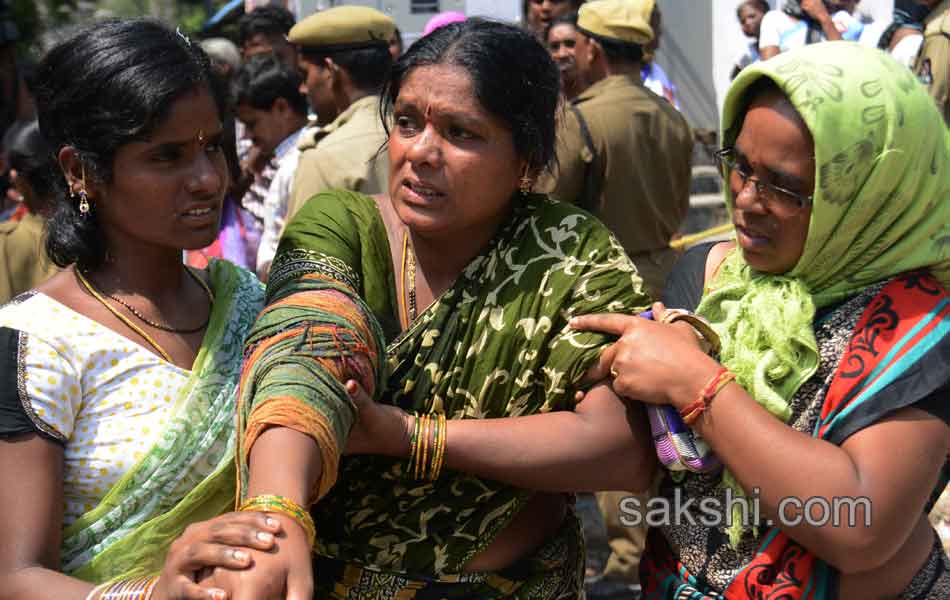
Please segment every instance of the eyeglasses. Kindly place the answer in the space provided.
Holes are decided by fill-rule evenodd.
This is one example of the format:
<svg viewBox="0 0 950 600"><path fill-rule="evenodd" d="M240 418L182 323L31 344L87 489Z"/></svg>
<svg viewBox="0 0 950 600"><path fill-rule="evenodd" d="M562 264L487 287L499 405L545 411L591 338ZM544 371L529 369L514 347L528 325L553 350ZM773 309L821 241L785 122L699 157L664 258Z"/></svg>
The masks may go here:
<svg viewBox="0 0 950 600"><path fill-rule="evenodd" d="M728 147L718 150L714 154L720 173L728 184L732 173L736 174L741 180L743 189L751 181L754 185L757 196L771 209L786 213L794 213L813 203L813 195L804 195L773 184L763 182L753 175L747 166L740 164L734 147Z"/></svg>

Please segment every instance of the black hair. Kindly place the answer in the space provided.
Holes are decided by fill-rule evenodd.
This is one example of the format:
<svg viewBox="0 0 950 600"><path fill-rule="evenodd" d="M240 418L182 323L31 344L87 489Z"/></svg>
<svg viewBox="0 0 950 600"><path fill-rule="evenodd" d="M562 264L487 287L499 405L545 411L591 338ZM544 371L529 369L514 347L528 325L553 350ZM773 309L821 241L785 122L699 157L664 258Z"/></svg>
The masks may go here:
<svg viewBox="0 0 950 600"><path fill-rule="evenodd" d="M641 62L643 58L643 45L623 41L594 34L579 27L581 33L595 40L601 46L608 61L612 63L632 63Z"/></svg>
<svg viewBox="0 0 950 600"><path fill-rule="evenodd" d="M758 9L764 13L770 12L771 8L767 0L746 0L737 5L736 12L737 18L741 18L741 11L746 6L751 6Z"/></svg>
<svg viewBox="0 0 950 600"><path fill-rule="evenodd" d="M106 20L87 27L50 50L37 67L36 100L39 127L55 155L66 146L74 147L87 178L107 183L112 181L115 155L120 147L130 142L145 139L167 118L174 102L187 93L205 88L211 93L223 123L229 118L227 93L214 73L209 59L199 45L154 19ZM85 216L78 212L78 202L67 194L64 185L48 223L47 252L54 263L62 267L75 263L82 270L93 269L101 265L105 257L105 241L94 209Z"/></svg>
<svg viewBox="0 0 950 600"><path fill-rule="evenodd" d="M244 46L249 39L256 35L275 36L285 37L295 24L295 17L289 10L277 5L270 4L256 8L240 18L238 25L238 37L240 46Z"/></svg>
<svg viewBox="0 0 950 600"><path fill-rule="evenodd" d="M234 105L246 104L255 109L262 110L270 110L277 98L284 98L294 111L305 116L308 112L307 98L300 91L302 78L298 70L287 65L273 55L259 55L246 62L235 75L231 87Z"/></svg>
<svg viewBox="0 0 950 600"><path fill-rule="evenodd" d="M416 41L394 65L381 97L381 116L387 129L402 85L414 69L430 65L447 64L463 68L472 80L476 99L490 113L506 124L511 133L517 154L527 161L530 169L540 171L551 168L555 161L556 118L560 88L559 72L548 51L533 35L516 26L479 18L472 18L463 22L449 24Z"/></svg>
<svg viewBox="0 0 950 600"><path fill-rule="evenodd" d="M321 64L325 58L331 58L337 65L345 70L356 87L365 92L376 94L382 87L393 63L391 54L388 49L388 39L384 43L376 44L372 46L353 49L330 49L318 47L300 47L300 53L307 60L315 64Z"/></svg>
<svg viewBox="0 0 950 600"><path fill-rule="evenodd" d="M58 166L49 145L40 131L38 122L34 120L20 126L10 127L11 131L4 137L4 144L8 165L17 172L17 176L25 179L39 200L49 202L59 189L58 183L61 179ZM30 206L31 211L36 212L36 207Z"/></svg>
<svg viewBox="0 0 950 600"><path fill-rule="evenodd" d="M568 25L577 29L578 17L578 12L571 12L566 14L556 17L547 25L544 32L543 41L546 43L551 30L555 27L562 25Z"/></svg>

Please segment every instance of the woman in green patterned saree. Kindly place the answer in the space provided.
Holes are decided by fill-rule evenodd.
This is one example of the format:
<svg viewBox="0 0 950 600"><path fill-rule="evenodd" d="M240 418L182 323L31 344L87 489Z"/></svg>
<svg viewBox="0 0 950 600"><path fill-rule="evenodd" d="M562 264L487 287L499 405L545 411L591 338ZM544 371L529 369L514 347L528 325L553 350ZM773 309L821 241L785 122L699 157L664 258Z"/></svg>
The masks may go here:
<svg viewBox="0 0 950 600"><path fill-rule="evenodd" d="M584 550L571 491L646 488L655 464L641 408L621 402L605 384L593 387L579 406L573 399L582 377L609 339L601 335L579 334L566 327L570 316L604 309L634 311L648 304L634 267L604 226L585 211L530 193L531 180L552 163L559 86L557 69L539 42L515 27L476 19L444 27L418 41L395 65L383 97L385 122L391 122L389 199L336 190L313 197L288 225L271 271L265 309L250 335L239 406L240 499L278 494L310 508L316 527L312 573L305 529L285 520L287 536L277 553L254 553L254 568L240 572L216 571L209 583L235 591L235 598L304 598L313 586L316 598L579 598L582 593ZM411 433L397 414L397 435L360 428L358 439L349 438L359 416L354 400L362 388L383 407L425 415Z"/></svg>
<svg viewBox="0 0 950 600"><path fill-rule="evenodd" d="M37 104L40 126L66 177L48 224L47 252L63 270L36 290L22 295L0 308L0 482L0 598L22 600L151 600L221 598L221 590L201 589L194 580L196 571L212 566L246 567L249 556L240 554L241 547L271 548L280 524L259 513L225 514L235 502L234 413L245 338L263 304L263 288L252 274L220 260L204 271L191 271L182 264L182 249L202 248L215 238L229 177L223 143L226 94L215 85L210 63L198 45L158 22L137 20L97 23L51 50L38 67Z"/></svg>

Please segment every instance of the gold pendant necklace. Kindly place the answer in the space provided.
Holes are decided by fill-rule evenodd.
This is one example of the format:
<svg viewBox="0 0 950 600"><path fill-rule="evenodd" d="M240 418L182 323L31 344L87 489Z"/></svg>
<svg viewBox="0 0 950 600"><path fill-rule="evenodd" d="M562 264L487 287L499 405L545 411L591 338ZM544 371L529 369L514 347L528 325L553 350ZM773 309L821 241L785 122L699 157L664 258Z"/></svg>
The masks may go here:
<svg viewBox="0 0 950 600"><path fill-rule="evenodd" d="M415 277L416 273L416 262L414 253L411 245L409 242L408 230L404 231L403 246L402 272L400 278L400 282L403 288L401 296L407 328L417 318L416 291ZM408 287L406 282L408 278Z"/></svg>

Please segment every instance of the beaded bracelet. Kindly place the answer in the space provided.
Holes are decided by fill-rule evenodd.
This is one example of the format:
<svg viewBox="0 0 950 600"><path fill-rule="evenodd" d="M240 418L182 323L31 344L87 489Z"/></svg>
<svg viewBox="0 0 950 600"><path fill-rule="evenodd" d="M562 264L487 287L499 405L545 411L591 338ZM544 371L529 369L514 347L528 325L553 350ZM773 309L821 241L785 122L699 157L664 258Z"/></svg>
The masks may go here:
<svg viewBox="0 0 950 600"><path fill-rule="evenodd" d="M724 367L721 367L704 387L698 399L685 407L680 411L680 415L687 426L692 425L698 418L709 406L713 400L724 387L731 381L735 379L735 374Z"/></svg>
<svg viewBox="0 0 950 600"><path fill-rule="evenodd" d="M147 577L127 580L121 580L98 586L87 596L87 600L149 600L158 581L158 577Z"/></svg>
<svg viewBox="0 0 950 600"><path fill-rule="evenodd" d="M279 513L290 517L300 524L305 532L309 546L313 548L315 543L316 531L314 522L309 512L290 498L277 495L260 495L247 500L239 507L237 511L251 511Z"/></svg>

